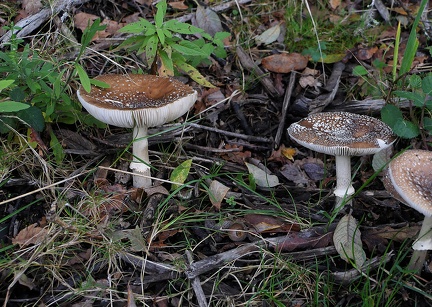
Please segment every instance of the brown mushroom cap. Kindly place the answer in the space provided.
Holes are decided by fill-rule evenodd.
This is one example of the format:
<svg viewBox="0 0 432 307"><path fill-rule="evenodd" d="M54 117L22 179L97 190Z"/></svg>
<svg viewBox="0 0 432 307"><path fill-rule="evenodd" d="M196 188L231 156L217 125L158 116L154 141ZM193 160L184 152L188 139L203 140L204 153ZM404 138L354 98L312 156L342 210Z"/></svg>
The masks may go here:
<svg viewBox="0 0 432 307"><path fill-rule="evenodd" d="M387 189L390 181L393 187L388 190L396 198L403 201L407 205L428 217L432 216L432 152L423 150L407 150L390 162L386 175L387 182L386 187Z"/></svg>
<svg viewBox="0 0 432 307"><path fill-rule="evenodd" d="M109 89L93 86L88 94L81 86L77 93L79 99L81 103L88 112L96 118L105 123L120 127L126 127L131 128L135 126L145 126L149 127L161 125L174 120L187 112L195 102L197 97L197 92L190 87L175 79L168 77L162 77L151 75L141 75L137 74L123 75L102 75L95 78L110 85Z"/></svg>
<svg viewBox="0 0 432 307"><path fill-rule="evenodd" d="M313 114L291 125L288 129L290 137L303 146L322 153L338 156L358 156L372 154L376 153L392 144L396 139L390 127L381 121L375 118L363 115L345 112L324 112Z"/></svg>

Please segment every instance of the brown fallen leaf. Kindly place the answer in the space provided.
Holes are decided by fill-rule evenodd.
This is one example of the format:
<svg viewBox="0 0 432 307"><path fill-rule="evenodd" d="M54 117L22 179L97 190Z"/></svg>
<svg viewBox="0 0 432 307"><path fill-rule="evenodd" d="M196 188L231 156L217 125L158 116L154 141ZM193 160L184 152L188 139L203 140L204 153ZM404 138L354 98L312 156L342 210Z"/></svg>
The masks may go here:
<svg viewBox="0 0 432 307"><path fill-rule="evenodd" d="M183 2L185 1L172 1L174 2L169 2L168 5L175 9L180 10L187 10L189 7Z"/></svg>
<svg viewBox="0 0 432 307"><path fill-rule="evenodd" d="M282 219L279 218L261 214L245 214L244 219L249 226L259 233L266 233L270 232L274 233L277 232L281 232L300 231L300 226L296 224L288 223Z"/></svg>
<svg viewBox="0 0 432 307"><path fill-rule="evenodd" d="M117 32L121 28L126 24L120 23L112 20L104 19L101 23L101 25L107 25L106 29L101 31L96 32L95 36L91 39L93 41L105 38L110 36ZM96 20L99 16L82 12L80 12L74 15L74 23L77 28L83 31L92 23Z"/></svg>
<svg viewBox="0 0 432 307"><path fill-rule="evenodd" d="M322 235L316 236L311 237L301 232L292 232L288 233L284 241L279 243L275 248L278 251L282 252L291 251L299 249L312 248L318 248L325 247L332 243L333 231Z"/></svg>
<svg viewBox="0 0 432 307"><path fill-rule="evenodd" d="M23 229L12 239L12 243L14 244L18 244L20 247L24 247L33 244L40 244L46 237L48 233L48 229L46 228L39 227L37 223L30 225Z"/></svg>
<svg viewBox="0 0 432 307"><path fill-rule="evenodd" d="M359 48L355 53L356 58L360 60L368 60L372 58L374 54L378 51L378 47L376 46L372 46L374 47Z"/></svg>
<svg viewBox="0 0 432 307"><path fill-rule="evenodd" d="M408 239L416 237L420 229L420 226L410 226L399 228L393 228L389 226L384 227L368 229L362 231L362 240L367 246L369 251L377 250L384 253L388 246L390 240L398 242L402 242Z"/></svg>
<svg viewBox="0 0 432 307"><path fill-rule="evenodd" d="M332 10L334 10L340 6L341 2L341 0L330 0L329 3L330 6Z"/></svg>
<svg viewBox="0 0 432 307"><path fill-rule="evenodd" d="M408 239L413 238L416 236L420 229L420 226L414 226L399 228L393 228L389 226L385 226L387 227L376 229L372 229L367 231L363 234L364 238L367 233L373 233L382 238L383 238L399 242L402 242Z"/></svg>
<svg viewBox="0 0 432 307"><path fill-rule="evenodd" d="M42 9L43 6L41 0L23 0L22 3L22 7L28 16L32 15L38 12Z"/></svg>
<svg viewBox="0 0 432 307"><path fill-rule="evenodd" d="M230 161L239 164L243 164L246 159L251 157L252 153L249 151L243 151L243 146L233 145L227 144L223 147L226 149L232 149L239 148L240 151L227 152L222 154L221 157L222 158L228 161Z"/></svg>
<svg viewBox="0 0 432 307"><path fill-rule="evenodd" d="M291 53L287 54L283 53L281 54L277 54L273 55L263 58L261 63L263 67L272 72L281 73L286 73L290 72L294 70L302 70L307 67L308 62L308 58L298 53Z"/></svg>

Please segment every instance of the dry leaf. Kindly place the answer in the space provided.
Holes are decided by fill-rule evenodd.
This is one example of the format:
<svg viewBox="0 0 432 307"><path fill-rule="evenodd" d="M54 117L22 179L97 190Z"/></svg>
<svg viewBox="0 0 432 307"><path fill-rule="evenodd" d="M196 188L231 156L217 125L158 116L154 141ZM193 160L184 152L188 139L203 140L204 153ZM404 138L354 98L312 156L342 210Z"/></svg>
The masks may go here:
<svg viewBox="0 0 432 307"><path fill-rule="evenodd" d="M279 218L266 215L258 214L245 214L244 219L248 225L252 226L257 233L274 232L281 232L300 231L300 227L299 225L287 223L283 220Z"/></svg>
<svg viewBox="0 0 432 307"><path fill-rule="evenodd" d="M273 150L270 157L269 156L268 161L272 161L279 162L284 164L288 162L289 156L289 155L291 152L290 148L286 148L282 143L281 145L277 150ZM288 153L288 157L284 154ZM287 150L288 150L288 152L284 152Z"/></svg>
<svg viewBox="0 0 432 307"><path fill-rule="evenodd" d="M151 6L152 4L152 0L134 0L135 2L141 5Z"/></svg>
<svg viewBox="0 0 432 307"><path fill-rule="evenodd" d="M277 176L275 175L268 174L263 170L256 166L252 164L245 162L250 174L254 177L256 184L261 187L274 187L278 185L279 185L279 180Z"/></svg>
<svg viewBox="0 0 432 307"><path fill-rule="evenodd" d="M135 12L134 14L126 16L127 17L122 18L122 21L127 24L139 21L140 16L140 12Z"/></svg>
<svg viewBox="0 0 432 307"><path fill-rule="evenodd" d="M333 237L334 245L337 251L343 260L349 263L353 262L356 267L361 267L364 263L366 259L366 255L362 247L361 235L356 219L349 215L345 215L339 222L334 232Z"/></svg>
<svg viewBox="0 0 432 307"><path fill-rule="evenodd" d="M285 52L281 54L277 54L266 57L262 59L262 63L263 67L270 71L278 73L286 73L290 72L294 70L303 70L307 66L308 62L308 58L298 53L292 53L286 54Z"/></svg>
<svg viewBox="0 0 432 307"><path fill-rule="evenodd" d="M300 232L290 232L285 236L285 240L277 244L276 250L281 252L288 251L292 251L297 249L314 248L319 248L327 246L330 244L333 232L328 233L317 236L310 236L309 234Z"/></svg>
<svg viewBox="0 0 432 307"><path fill-rule="evenodd" d="M221 205L221 203L225 197L227 192L231 189L218 181L216 180L212 180L209 187L209 195L210 201L215 208L220 209Z"/></svg>
<svg viewBox="0 0 432 307"><path fill-rule="evenodd" d="M18 279L18 281L21 285L25 286L31 290L33 290L36 286L33 282L33 281L28 278L23 272L21 275L19 272L15 272L15 278L17 274L20 274Z"/></svg>
<svg viewBox="0 0 432 307"><path fill-rule="evenodd" d="M75 27L83 31L93 22L98 18L99 18L99 16L82 12L80 12L76 14L75 13L74 20Z"/></svg>
<svg viewBox="0 0 432 307"><path fill-rule="evenodd" d="M243 153L243 146L233 145L228 144L224 145L225 149L231 149L238 148L240 151L227 152L222 154L221 157L222 158L229 161L240 164L244 164L245 159L250 158L252 154L251 153L250 151L244 151Z"/></svg>
<svg viewBox="0 0 432 307"><path fill-rule="evenodd" d="M330 0L329 3L330 6L332 10L335 10L339 5L340 7L341 1L341 0Z"/></svg>
<svg viewBox="0 0 432 307"><path fill-rule="evenodd" d="M22 7L28 15L31 15L36 13L40 11L42 7L42 2L39 0L23 0L22 3Z"/></svg>
<svg viewBox="0 0 432 307"><path fill-rule="evenodd" d="M270 44L274 42L278 39L279 36L281 31L280 24L278 24L268 29L261 34L255 37L255 40L258 45L262 45L261 44L265 45Z"/></svg>
<svg viewBox="0 0 432 307"><path fill-rule="evenodd" d="M129 240L130 240L131 246L131 250L137 252L143 252L147 251L147 245L146 241L143 236L141 230L137 225L134 229L127 231L126 235Z"/></svg>
<svg viewBox="0 0 432 307"><path fill-rule="evenodd" d="M218 32L222 32L223 30L221 22L219 17L216 12L215 12L209 8L204 8L203 6L199 5L198 6L196 12L196 22L199 28L203 29L206 32L212 36L213 36Z"/></svg>
<svg viewBox="0 0 432 307"><path fill-rule="evenodd" d="M315 181L319 181L325 178L325 173L324 166L322 162L323 161L319 161L322 163L314 162L307 162L303 163L302 168L306 173L311 180Z"/></svg>
<svg viewBox="0 0 432 307"><path fill-rule="evenodd" d="M101 25L107 25L106 29L102 31L98 31L92 39L93 41L105 38L112 35L125 25L124 23L119 23L112 20L104 19L101 23ZM80 12L74 15L74 23L77 28L83 31L99 17L99 16L82 12Z"/></svg>
<svg viewBox="0 0 432 307"><path fill-rule="evenodd" d="M293 182L298 186L307 186L309 182L307 177L306 175L301 169L299 165L289 162L283 166L280 170L280 173L287 179Z"/></svg>
<svg viewBox="0 0 432 307"><path fill-rule="evenodd" d="M46 237L48 233L48 229L39 227L37 223L35 223L21 230L12 240L12 244L17 244L21 247L27 246L33 244L40 244Z"/></svg>
<svg viewBox="0 0 432 307"><path fill-rule="evenodd" d="M187 10L189 7L183 2L185 1L172 1L174 2L169 2L168 5L175 9L180 10Z"/></svg>
<svg viewBox="0 0 432 307"><path fill-rule="evenodd" d="M287 158L293 161L294 159L295 154L296 156L297 150L294 148L288 147L290 148L283 148L282 150L282 154Z"/></svg>
<svg viewBox="0 0 432 307"><path fill-rule="evenodd" d="M359 60L368 60L372 58L374 54L378 51L378 47L376 46L368 48L359 48L355 53L356 58Z"/></svg>

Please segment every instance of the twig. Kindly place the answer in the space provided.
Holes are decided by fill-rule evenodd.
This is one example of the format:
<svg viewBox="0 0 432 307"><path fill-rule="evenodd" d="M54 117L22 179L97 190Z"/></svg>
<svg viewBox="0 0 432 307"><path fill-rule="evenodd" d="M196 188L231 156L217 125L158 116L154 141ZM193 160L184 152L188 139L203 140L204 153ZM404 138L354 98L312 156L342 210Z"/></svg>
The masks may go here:
<svg viewBox="0 0 432 307"><path fill-rule="evenodd" d="M252 136L236 133L223 130L193 123L188 123L186 124L195 128L202 129L209 131L215 132L220 134L232 137L243 139L250 141L261 142L267 143L271 143L274 141L268 138Z"/></svg>
<svg viewBox="0 0 432 307"><path fill-rule="evenodd" d="M295 72L291 72L290 78L287 90L286 90L284 98L283 105L281 112L281 117L279 122L279 126L276 134L275 141L275 145L274 143L275 148L279 147L284 129L285 125L286 117L287 113L290 103L290 101L294 87L296 77L296 73Z"/></svg>
<svg viewBox="0 0 432 307"><path fill-rule="evenodd" d="M203 146L196 145L188 143L185 143L183 146L187 148L189 148L201 151L208 152L217 153L221 153L240 152L241 150L242 149L237 147L235 148L223 149L207 147Z"/></svg>
<svg viewBox="0 0 432 307"><path fill-rule="evenodd" d="M285 243L287 239L287 235L270 238L265 238L256 242L243 245L231 250L218 254L209 257L191 264L189 268L185 272L186 276L190 279L194 278L213 269L219 268L223 265L238 259L252 253L258 252L269 247L278 249L280 245ZM332 224L327 228L318 226L310 228L302 232L302 236L306 237L315 236L318 234L323 234L327 231L332 231L336 224ZM309 244L306 241L305 244Z"/></svg>
<svg viewBox="0 0 432 307"><path fill-rule="evenodd" d="M175 266L167 264L155 262L143 257L137 256L130 253L124 252L117 252L117 256L124 261L133 265L134 266L145 269L149 273L161 274L170 273L181 273Z"/></svg>
<svg viewBox="0 0 432 307"><path fill-rule="evenodd" d="M238 103L232 100L231 100L230 104L232 108L240 122L240 123L247 135L253 135L253 133L247 122L246 118L240 107Z"/></svg>
<svg viewBox="0 0 432 307"><path fill-rule="evenodd" d="M390 252L385 255L381 257L375 257L365 262L360 270L355 268L347 271L342 272L338 272L332 273L335 281L344 284L352 282L354 278L361 276L359 275L364 275L370 270L376 268L385 263L389 262L394 254L393 252ZM377 283L377 281L371 280Z"/></svg>
<svg viewBox="0 0 432 307"><path fill-rule="evenodd" d="M208 305L204 292L202 288L200 280L198 276L192 279L192 287L195 293L198 303L199 306L202 307L207 307ZM193 263L193 259L192 254L188 249L186 252L186 254L189 264L191 264Z"/></svg>

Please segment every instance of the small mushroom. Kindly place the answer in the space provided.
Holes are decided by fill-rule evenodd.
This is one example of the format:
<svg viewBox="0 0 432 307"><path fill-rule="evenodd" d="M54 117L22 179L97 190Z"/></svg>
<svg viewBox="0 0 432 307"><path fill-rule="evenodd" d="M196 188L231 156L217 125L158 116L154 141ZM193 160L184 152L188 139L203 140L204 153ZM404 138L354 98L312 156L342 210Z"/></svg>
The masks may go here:
<svg viewBox="0 0 432 307"><path fill-rule="evenodd" d="M417 239L412 246L414 250L408 268L416 271L420 270L426 258L427 251L432 249L432 152L423 150L407 150L395 158L390 162L383 178L384 186L392 196L405 204L421 213L425 216L422 226Z"/></svg>
<svg viewBox="0 0 432 307"><path fill-rule="evenodd" d="M350 157L374 154L392 145L396 138L390 127L378 119L368 116L345 112L326 112L313 114L304 119L292 124L288 129L288 133L293 140L305 147L315 151L335 156L336 166L336 179L337 185L334 193L336 197L336 208L341 207L344 203L344 199L354 194L355 191L351 183L351 166Z"/></svg>
<svg viewBox="0 0 432 307"><path fill-rule="evenodd" d="M193 105L197 98L197 92L187 85L172 78L138 74L120 75L102 75L94 78L108 84L110 88L103 88L92 86L89 94L81 86L77 92L78 99L84 107L92 116L105 123L118 127L133 128L133 136L134 140L133 149L133 160L130 167L134 172L133 181L134 187L146 188L151 186L150 163L148 153L148 127L158 126L176 119L186 113Z"/></svg>

